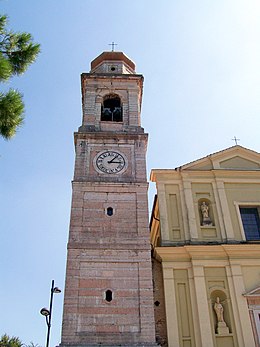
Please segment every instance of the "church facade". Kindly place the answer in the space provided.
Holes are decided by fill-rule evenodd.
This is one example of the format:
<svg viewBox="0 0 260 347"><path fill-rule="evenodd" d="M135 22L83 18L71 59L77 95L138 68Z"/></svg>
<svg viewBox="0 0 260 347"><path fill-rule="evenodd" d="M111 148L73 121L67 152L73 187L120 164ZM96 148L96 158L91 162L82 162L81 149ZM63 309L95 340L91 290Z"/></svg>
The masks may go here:
<svg viewBox="0 0 260 347"><path fill-rule="evenodd" d="M155 309L156 332L158 340L170 347L244 347L259 346L260 336L260 240L260 154L237 145L172 170L152 170L151 180L156 183L157 191L150 223L153 252L154 276L157 280L154 299L157 304ZM167 330L162 326L162 322L166 324Z"/></svg>

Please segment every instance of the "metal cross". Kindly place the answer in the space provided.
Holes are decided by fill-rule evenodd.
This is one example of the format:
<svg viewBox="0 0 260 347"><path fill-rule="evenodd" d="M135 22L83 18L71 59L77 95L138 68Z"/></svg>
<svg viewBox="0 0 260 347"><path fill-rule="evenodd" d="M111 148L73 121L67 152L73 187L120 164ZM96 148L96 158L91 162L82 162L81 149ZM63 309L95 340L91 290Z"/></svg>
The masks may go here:
<svg viewBox="0 0 260 347"><path fill-rule="evenodd" d="M240 139L236 138L236 136L234 136L234 138L231 140L235 141L236 146L239 140L240 142Z"/></svg>
<svg viewBox="0 0 260 347"><path fill-rule="evenodd" d="M115 47L117 44L113 42L112 43L108 45L112 46L111 49L112 53L113 52Z"/></svg>

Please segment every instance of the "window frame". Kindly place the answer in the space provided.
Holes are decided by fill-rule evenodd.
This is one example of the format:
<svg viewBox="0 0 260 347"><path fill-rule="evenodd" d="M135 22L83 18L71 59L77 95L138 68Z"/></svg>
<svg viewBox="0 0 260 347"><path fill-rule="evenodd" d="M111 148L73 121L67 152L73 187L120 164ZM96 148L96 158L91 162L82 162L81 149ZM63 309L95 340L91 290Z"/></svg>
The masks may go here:
<svg viewBox="0 0 260 347"><path fill-rule="evenodd" d="M240 208L256 208L258 211L258 215L260 220L260 202L244 202L238 201L240 202L234 202L235 205L238 218L239 225L243 241L260 241L260 232L259 235L259 239L255 240L248 240L246 236L241 215Z"/></svg>
<svg viewBox="0 0 260 347"><path fill-rule="evenodd" d="M259 343L260 341L260 308L254 308L252 309L253 313L253 316L256 329L258 340Z"/></svg>

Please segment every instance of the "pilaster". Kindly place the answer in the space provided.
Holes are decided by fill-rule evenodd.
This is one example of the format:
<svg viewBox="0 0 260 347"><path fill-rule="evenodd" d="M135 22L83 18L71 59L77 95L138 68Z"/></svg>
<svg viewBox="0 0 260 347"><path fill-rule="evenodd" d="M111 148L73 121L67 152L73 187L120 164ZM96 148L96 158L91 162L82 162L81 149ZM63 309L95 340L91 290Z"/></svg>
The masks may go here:
<svg viewBox="0 0 260 347"><path fill-rule="evenodd" d="M245 293L245 288L241 266L237 261L230 260L230 265L231 277L228 277L229 282L232 281L232 285L230 286L232 289L231 294L233 305L236 306L236 310L237 312L235 322L237 332L239 347L255 346L254 340L247 302L246 298L242 295Z"/></svg>
<svg viewBox="0 0 260 347"><path fill-rule="evenodd" d="M166 242L170 239L169 234L169 222L167 209L166 196L165 185L161 183L157 183L158 198L160 214L161 234L161 238L163 242L166 241Z"/></svg>
<svg viewBox="0 0 260 347"><path fill-rule="evenodd" d="M191 240L197 240L198 238L198 232L197 228L196 217L194 207L193 199L191 182L183 180L184 193L186 205L187 207L188 217L188 221L190 232Z"/></svg>
<svg viewBox="0 0 260 347"><path fill-rule="evenodd" d="M212 336L212 328L210 322L210 317L208 301L205 280L204 269L202 265L196 264L196 261L192 261L193 267L194 278L195 290L196 297L198 310L198 317L200 329L201 341L201 347L214 347L214 344Z"/></svg>
<svg viewBox="0 0 260 347"><path fill-rule="evenodd" d="M165 268L163 263L163 270L164 286L165 298L166 302L165 303L166 315L167 329L168 343L169 343L168 347L179 347L179 342L180 344L179 338L178 323L176 299L175 287L174 282L174 278L173 269L169 269Z"/></svg>
<svg viewBox="0 0 260 347"><path fill-rule="evenodd" d="M225 191L224 183L222 181L216 180L216 183L219 196L219 200L221 205L222 212L221 216L223 216L223 219L225 227L226 232L226 236L228 240L232 240L234 239L234 235L231 218L229 211L229 208Z"/></svg>

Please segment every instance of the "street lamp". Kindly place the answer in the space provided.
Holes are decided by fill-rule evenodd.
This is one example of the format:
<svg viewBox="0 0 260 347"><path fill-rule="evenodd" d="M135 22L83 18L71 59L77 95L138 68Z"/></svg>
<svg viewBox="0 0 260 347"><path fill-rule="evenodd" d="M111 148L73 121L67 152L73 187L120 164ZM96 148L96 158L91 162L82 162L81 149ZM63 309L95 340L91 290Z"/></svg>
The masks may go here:
<svg viewBox="0 0 260 347"><path fill-rule="evenodd" d="M52 280L51 290L50 299L50 304L49 309L45 308L42 308L40 311L40 312L44 317L45 315L47 327L47 334L46 347L49 347L50 332L51 324L52 310L53 298L53 294L56 293L61 293L61 291L58 287L54 287L54 280Z"/></svg>

